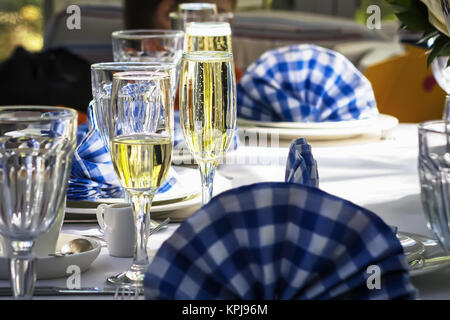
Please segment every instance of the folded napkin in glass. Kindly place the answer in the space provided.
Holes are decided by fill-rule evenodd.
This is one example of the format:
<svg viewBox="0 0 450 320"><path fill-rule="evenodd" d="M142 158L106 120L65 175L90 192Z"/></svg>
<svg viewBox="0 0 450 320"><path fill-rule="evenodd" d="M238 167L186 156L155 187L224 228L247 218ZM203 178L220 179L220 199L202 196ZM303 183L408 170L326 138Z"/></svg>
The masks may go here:
<svg viewBox="0 0 450 320"><path fill-rule="evenodd" d="M409 299L415 297L416 291L410 282L408 268L401 244L392 229L373 213L352 203L326 193L317 188L291 183L259 183L230 190L217 196L184 222L170 238L164 242L149 266L144 282L146 298L151 299Z"/></svg>
<svg viewBox="0 0 450 320"><path fill-rule="evenodd" d="M77 147L73 158L72 169L67 192L67 199L70 201L96 201L103 198L120 198L124 196L120 183L114 169L110 155L93 120L92 111L92 102L88 109L88 122L80 126L78 130L77 143ZM162 186L159 188L158 193L162 193L168 191L178 180L176 172L173 168L171 168Z"/></svg>
<svg viewBox="0 0 450 320"><path fill-rule="evenodd" d="M67 199L71 201L94 201L104 198L118 198L123 197L123 192L116 174L108 151L104 144L103 140L97 127L99 125L94 121L93 110L94 104L92 101L88 108L88 121L79 127L77 139L78 144L73 158L72 171L68 186ZM174 112L174 145L175 149L187 149L181 129L179 111ZM173 185L179 181L175 170L171 168L163 185L159 188L158 193L162 193L168 191ZM229 150L236 150L239 144L239 137L236 129Z"/></svg>
<svg viewBox="0 0 450 320"><path fill-rule="evenodd" d="M240 80L237 89L237 96L238 116L247 119L261 121L314 122L355 120L369 118L378 114L374 94L370 83L347 58L337 52L314 45L302 44L275 49L265 53L256 61L250 65Z"/></svg>
<svg viewBox="0 0 450 320"><path fill-rule="evenodd" d="M318 173L317 162L314 158L311 151L311 146L307 142L306 138L298 138L292 142L289 151L286 168L285 177L285 182L297 183L309 186L315 187L319 187L319 177Z"/></svg>

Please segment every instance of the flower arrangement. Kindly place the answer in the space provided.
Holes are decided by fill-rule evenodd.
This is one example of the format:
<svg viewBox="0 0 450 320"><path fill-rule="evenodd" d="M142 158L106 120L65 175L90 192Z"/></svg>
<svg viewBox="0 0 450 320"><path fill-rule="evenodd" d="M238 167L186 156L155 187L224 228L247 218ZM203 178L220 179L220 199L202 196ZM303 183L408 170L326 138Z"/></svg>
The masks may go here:
<svg viewBox="0 0 450 320"><path fill-rule="evenodd" d="M444 12L449 6L447 0L386 0L394 9L396 15L402 23L405 29L419 32L423 32L422 39L418 42L422 43L427 42L429 46L428 67L436 57L446 57L450 56L450 33L446 23ZM428 42L431 38L433 41ZM448 67L450 64L449 58Z"/></svg>

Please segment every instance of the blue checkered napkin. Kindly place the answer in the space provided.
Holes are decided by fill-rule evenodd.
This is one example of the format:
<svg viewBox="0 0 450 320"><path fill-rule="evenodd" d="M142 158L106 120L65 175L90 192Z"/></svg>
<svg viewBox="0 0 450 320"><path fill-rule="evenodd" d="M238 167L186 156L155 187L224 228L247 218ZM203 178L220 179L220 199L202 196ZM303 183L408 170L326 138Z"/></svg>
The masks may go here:
<svg viewBox="0 0 450 320"><path fill-rule="evenodd" d="M184 222L157 252L148 269L144 282L146 298L151 299L385 299L414 298L416 292L409 279L408 268L401 245L391 228L372 212L324 192L319 189L291 183L259 183L230 190L217 196ZM374 274L373 267L380 276L380 289L369 290L367 284L375 283L368 277Z"/></svg>
<svg viewBox="0 0 450 320"><path fill-rule="evenodd" d="M92 102L88 109L88 120L87 125L83 125L79 127L77 139L78 143L73 159L72 168L67 194L67 199L73 201L78 201L82 200L91 201L95 201L102 198L116 198L123 197L123 191L113 166L109 153L104 144L99 132L97 130L93 121L92 108ZM162 193L168 191L177 181L177 176L175 171L171 168L164 183L157 192Z"/></svg>
<svg viewBox="0 0 450 320"><path fill-rule="evenodd" d="M307 142L306 138L298 138L292 142L290 147L287 161L285 177L285 181L288 182L303 184L309 186L318 187L319 183L319 178L317 166L317 163L313 156L311 150L311 146Z"/></svg>
<svg viewBox="0 0 450 320"><path fill-rule="evenodd" d="M257 61L250 65L240 80L237 87L237 98L238 116L243 118L260 121L313 122L350 120L370 118L378 113L373 91L370 83L354 66L347 58L337 52L313 45L304 44L280 48L266 52Z"/></svg>

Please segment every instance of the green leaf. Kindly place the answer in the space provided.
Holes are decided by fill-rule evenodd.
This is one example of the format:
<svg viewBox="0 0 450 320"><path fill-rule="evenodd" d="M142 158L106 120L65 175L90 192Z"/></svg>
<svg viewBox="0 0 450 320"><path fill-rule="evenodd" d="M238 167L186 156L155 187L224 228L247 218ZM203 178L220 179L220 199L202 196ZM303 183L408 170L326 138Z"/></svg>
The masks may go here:
<svg viewBox="0 0 450 320"><path fill-rule="evenodd" d="M411 5L407 11L396 13L397 16L406 27L406 29L413 31L423 31L426 33L431 32L436 30L434 26L429 22L428 17L428 11L425 5L417 0L413 2L412 1Z"/></svg>
<svg viewBox="0 0 450 320"><path fill-rule="evenodd" d="M384 0L397 12L401 12L409 10L411 7L411 0Z"/></svg>
<svg viewBox="0 0 450 320"><path fill-rule="evenodd" d="M429 67L434 59L441 56L450 56L450 43L449 38L445 35L441 33L440 33L433 44L430 49L429 54L427 61L427 66Z"/></svg>

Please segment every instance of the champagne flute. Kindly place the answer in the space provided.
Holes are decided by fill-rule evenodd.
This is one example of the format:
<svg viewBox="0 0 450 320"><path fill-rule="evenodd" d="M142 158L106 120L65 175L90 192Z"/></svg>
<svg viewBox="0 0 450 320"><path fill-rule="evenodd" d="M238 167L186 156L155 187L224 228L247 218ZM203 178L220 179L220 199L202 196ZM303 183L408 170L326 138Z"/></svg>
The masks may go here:
<svg viewBox="0 0 450 320"><path fill-rule="evenodd" d="M219 22L211 21L209 22L191 22L187 24L185 33L184 48L185 51L223 51L232 52L231 28L229 22Z"/></svg>
<svg viewBox="0 0 450 320"><path fill-rule="evenodd" d="M36 259L31 253L36 240L39 236L50 230L53 225L63 212L61 208L64 204L73 155L76 145L77 121L77 111L68 108L32 106L6 106L0 108L0 234L6 238L9 243L11 253L10 262L11 281L14 297L20 299L31 299L36 278L35 265Z"/></svg>
<svg viewBox="0 0 450 320"><path fill-rule="evenodd" d="M195 52L184 52L182 60L180 86L180 119L184 137L191 153L198 164L200 170L202 187L202 201L204 205L212 198L214 173L219 161L229 147L235 132L236 124L236 86L234 66L232 53L221 51L193 51Z"/></svg>
<svg viewBox="0 0 450 320"><path fill-rule="evenodd" d="M170 168L173 144L173 100L171 90L170 76L164 72L121 72L114 74L111 98L111 106L106 112L109 123L110 152L113 164L121 184L131 203L135 217L136 239L135 251L132 264L129 270L117 275L107 278L110 283L121 286L142 286L145 273L149 263L146 249L150 224L150 210L153 198L164 180Z"/></svg>
<svg viewBox="0 0 450 320"><path fill-rule="evenodd" d="M171 25L171 29L176 30L184 30L186 23L194 21L208 21L214 17L218 14L217 5L214 3L179 3L177 12L170 12L169 17Z"/></svg>

